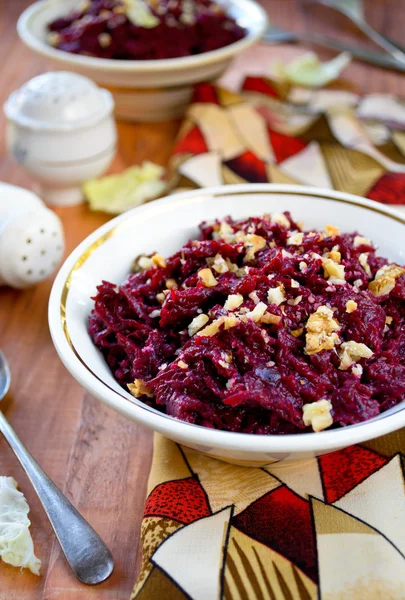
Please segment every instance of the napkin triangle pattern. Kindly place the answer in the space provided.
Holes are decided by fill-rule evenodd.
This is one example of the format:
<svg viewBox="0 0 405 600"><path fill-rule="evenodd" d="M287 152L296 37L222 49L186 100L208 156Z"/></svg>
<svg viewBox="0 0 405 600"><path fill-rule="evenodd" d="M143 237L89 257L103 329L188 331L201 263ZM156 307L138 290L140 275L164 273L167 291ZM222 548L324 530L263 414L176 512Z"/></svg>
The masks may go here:
<svg viewBox="0 0 405 600"><path fill-rule="evenodd" d="M347 91L330 89L311 91L293 87L260 77L247 77L239 94L205 83L197 86L193 102L188 111L175 147L170 169L170 186L193 189L219 183L296 183L331 188L364 196L383 203L400 205L405 204L405 111L403 103L395 97L373 94L362 96ZM197 168L194 158L201 155L201 168ZM203 156L213 154L217 158L204 161Z"/></svg>
<svg viewBox="0 0 405 600"><path fill-rule="evenodd" d="M273 463L257 468L226 463L189 448L182 447L156 433L149 493L145 508L142 530L143 565L132 598L139 600L179 599L208 600L267 600L313 600L320 598L329 600L396 599L405 597L405 479L404 467L405 429L362 445L358 445L308 461L293 464Z"/></svg>

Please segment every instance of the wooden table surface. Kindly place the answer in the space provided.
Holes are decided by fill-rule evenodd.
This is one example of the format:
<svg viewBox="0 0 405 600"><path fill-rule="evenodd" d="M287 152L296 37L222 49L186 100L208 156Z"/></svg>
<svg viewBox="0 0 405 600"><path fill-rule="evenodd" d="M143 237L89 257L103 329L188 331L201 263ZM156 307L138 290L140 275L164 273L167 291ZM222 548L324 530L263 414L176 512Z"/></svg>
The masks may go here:
<svg viewBox="0 0 405 600"><path fill-rule="evenodd" d="M67 566L35 493L4 440L0 439L0 475L15 476L28 500L36 551L42 562L41 577L0 564L0 600L65 599L127 599L132 589L139 561L139 532L152 448L151 433L113 412L84 391L65 370L53 347L47 326L47 305L52 279L24 292L4 288L0 290L0 346L9 359L12 375L12 387L3 407L11 423L41 465L95 528L109 546L115 558L115 570L110 580L95 588L85 587L77 582ZM25 48L16 36L15 27L18 16L29 2L25 0L0 0L1 106L11 91L30 78L50 68L46 61ZM116 171L147 159L166 165L179 123L166 123L154 125L119 123L119 151L112 170ZM322 8L311 8L301 0L262 0L274 25L297 30L317 31L364 43L343 17ZM398 73L385 71L354 62L346 71L345 78L364 91L383 92L405 95L405 78ZM264 73L273 58L290 58L300 49L284 46L253 48L237 61L225 78L226 84L236 86L245 72ZM365 0L369 21L386 34L401 41L405 22L405 3L401 0ZM65 227L67 253L96 228L108 220L106 215L91 212L84 206L56 210ZM7 156L4 145L4 118L0 115L0 180L30 188L33 184Z"/></svg>

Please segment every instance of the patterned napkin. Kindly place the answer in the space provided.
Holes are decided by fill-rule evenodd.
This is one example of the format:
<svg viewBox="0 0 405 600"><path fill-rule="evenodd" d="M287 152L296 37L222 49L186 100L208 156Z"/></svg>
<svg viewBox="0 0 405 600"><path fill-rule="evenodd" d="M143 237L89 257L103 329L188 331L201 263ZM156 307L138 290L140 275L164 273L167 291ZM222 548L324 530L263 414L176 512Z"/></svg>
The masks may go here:
<svg viewBox="0 0 405 600"><path fill-rule="evenodd" d="M290 465L281 462L258 469L226 464L156 435L154 453L142 528L143 565L132 596L138 600L337 600L405 600L405 497L404 470L405 430L322 457ZM394 97L379 95L359 96L351 92L339 90L310 91L251 76L245 80L241 96L206 84L199 87L179 135L170 167L171 187L193 188L224 183L257 182L297 183L338 189L396 205L405 204L405 105Z"/></svg>
<svg viewBox="0 0 405 600"><path fill-rule="evenodd" d="M349 91L332 89L309 90L250 76L244 82L242 95L206 84L199 86L180 132L171 163L170 183L173 187L192 188L215 185L252 182L259 183L294 183L331 188L363 196L388 204L405 205L405 104L395 97L376 94L361 96Z"/></svg>

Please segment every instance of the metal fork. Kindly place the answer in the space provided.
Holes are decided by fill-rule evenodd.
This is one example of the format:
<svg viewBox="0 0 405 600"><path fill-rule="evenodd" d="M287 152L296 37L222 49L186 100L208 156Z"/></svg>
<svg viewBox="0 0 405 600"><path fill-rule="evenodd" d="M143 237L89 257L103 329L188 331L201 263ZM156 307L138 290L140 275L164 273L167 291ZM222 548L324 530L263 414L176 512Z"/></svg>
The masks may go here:
<svg viewBox="0 0 405 600"><path fill-rule="evenodd" d="M308 0L313 4L320 4L333 9L349 18L364 34L387 52L394 58L400 62L405 63L405 48L381 34L372 27L368 23L365 19L363 5L363 0Z"/></svg>

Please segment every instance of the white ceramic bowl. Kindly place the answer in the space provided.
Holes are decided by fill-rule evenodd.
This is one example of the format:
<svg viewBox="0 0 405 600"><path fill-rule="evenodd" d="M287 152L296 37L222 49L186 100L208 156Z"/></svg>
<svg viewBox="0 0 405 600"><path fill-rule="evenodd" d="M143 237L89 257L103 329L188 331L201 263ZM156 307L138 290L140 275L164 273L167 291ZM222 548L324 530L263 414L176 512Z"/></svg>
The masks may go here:
<svg viewBox="0 0 405 600"><path fill-rule="evenodd" d="M335 430L297 435L267 436L225 432L185 423L164 415L144 405L119 386L110 372L101 354L94 346L87 332L88 316L92 308L91 298L102 279L118 283L126 277L134 257L142 253L157 251L164 255L172 254L191 237L196 235L197 225L204 219L210 220L230 214L236 218L290 210L296 220L303 220L306 227L322 228L327 224L337 225L343 232L357 229L376 243L380 253L401 264L405 263L405 217L380 204L341 192L296 186L262 184L228 186L178 194L134 209L116 218L97 230L81 243L65 262L54 283L49 303L49 321L51 333L57 351L68 370L89 391L107 405L128 417L180 443L221 459L246 465L257 466L279 461L304 459L320 455L388 433L405 425L405 402L367 422Z"/></svg>
<svg viewBox="0 0 405 600"><path fill-rule="evenodd" d="M252 0L218 0L229 5L229 12L241 26L247 30L247 34L243 39L224 48L194 56L173 59L137 61L113 60L72 54L55 49L46 43L46 25L56 18L68 14L81 0L40 0L26 9L19 18L17 28L21 39L33 50L51 59L55 67L78 72L91 78L99 84L110 89L113 94L116 107L116 113L119 118L141 121L157 121L181 117L192 96L192 87L195 83L215 80L225 71L233 57L260 39L267 26L267 16L262 7Z"/></svg>

